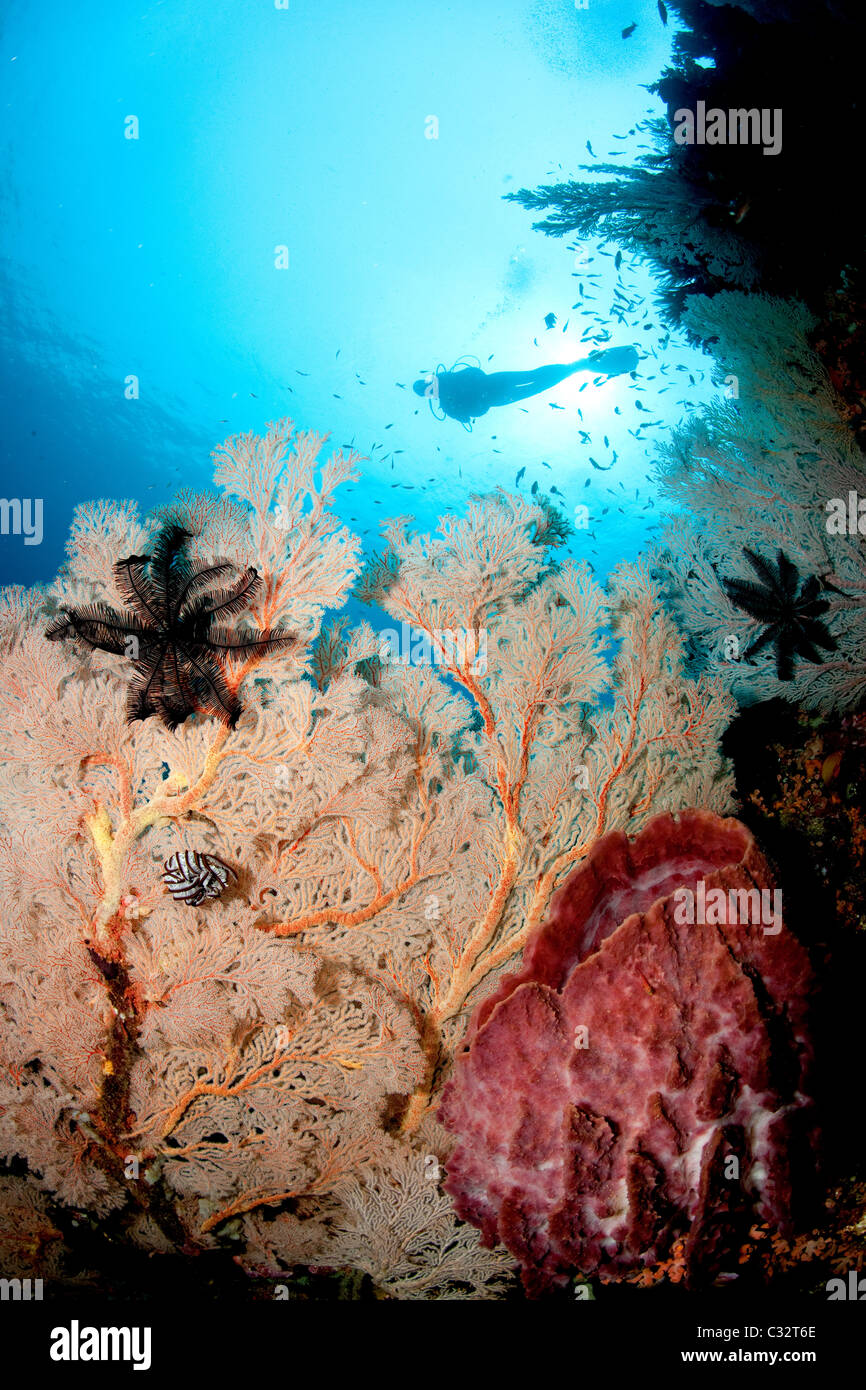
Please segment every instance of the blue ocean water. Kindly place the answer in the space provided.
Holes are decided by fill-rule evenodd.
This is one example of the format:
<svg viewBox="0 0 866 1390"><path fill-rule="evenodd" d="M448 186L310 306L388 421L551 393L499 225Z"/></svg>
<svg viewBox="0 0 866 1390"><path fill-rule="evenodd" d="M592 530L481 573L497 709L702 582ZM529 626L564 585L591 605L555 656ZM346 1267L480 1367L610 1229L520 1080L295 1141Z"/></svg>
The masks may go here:
<svg viewBox="0 0 866 1390"><path fill-rule="evenodd" d="M156 0L83 0L77 5L7 0L0 36L3 120L1 241L3 498L42 501L42 536L0 535L0 581L30 584L56 573L75 504L100 497L135 497L143 509L165 502L178 486L208 487L212 451L223 438L286 416L366 455L361 483L339 493L342 516L372 550L385 516L411 513L425 530L445 511L461 511L469 494L500 486L549 492L570 516L584 503L593 518L567 548L592 560L599 575L640 550L659 511L647 473L651 443L711 392L707 359L671 336L657 317L650 275L628 256L615 267L616 246L575 245L532 231L530 214L502 194L575 176L596 158L628 163L648 138L639 124L662 107L645 89L668 60L670 37L653 0L590 0L585 9L564 0L375 0L362 6L343 0ZM640 372L595 386L590 374L577 375L548 394L487 413L469 433L453 420L438 421L410 389L418 373L472 354L491 373L575 360L594 345L588 330L641 350ZM636 303L626 326L609 317L616 285ZM661 422L633 438L641 419Z"/></svg>

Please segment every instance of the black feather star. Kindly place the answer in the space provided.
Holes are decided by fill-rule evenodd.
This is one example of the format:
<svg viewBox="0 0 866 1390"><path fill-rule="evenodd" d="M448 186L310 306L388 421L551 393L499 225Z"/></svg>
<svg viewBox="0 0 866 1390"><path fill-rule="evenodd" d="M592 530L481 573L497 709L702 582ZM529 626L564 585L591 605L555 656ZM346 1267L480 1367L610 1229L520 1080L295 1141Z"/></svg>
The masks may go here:
<svg viewBox="0 0 866 1390"><path fill-rule="evenodd" d="M829 602L820 596L824 590L834 588L814 575L802 581L795 566L780 549L775 564L745 547L743 554L760 582L737 579L722 579L723 586L732 602L758 620L763 629L743 654L747 659L771 643L775 650L777 675L781 681L791 681L794 675L794 659L798 656L810 662L820 663L822 659L816 648L832 652L838 645L820 617L829 610Z"/></svg>
<svg viewBox="0 0 866 1390"><path fill-rule="evenodd" d="M61 616L45 633L50 640L76 639L86 647L129 657L133 669L127 699L127 717L130 722L156 715L172 730L196 712L212 715L234 728L243 706L226 680L225 662L230 658L246 659L297 646L297 636L283 629L235 630L217 625L241 613L259 595L263 581L254 567L240 572L226 560L211 564L190 559L188 546L193 534L176 522L168 522L158 536L150 555L132 555L114 565L115 582L130 611L117 611L103 602L61 609Z"/></svg>

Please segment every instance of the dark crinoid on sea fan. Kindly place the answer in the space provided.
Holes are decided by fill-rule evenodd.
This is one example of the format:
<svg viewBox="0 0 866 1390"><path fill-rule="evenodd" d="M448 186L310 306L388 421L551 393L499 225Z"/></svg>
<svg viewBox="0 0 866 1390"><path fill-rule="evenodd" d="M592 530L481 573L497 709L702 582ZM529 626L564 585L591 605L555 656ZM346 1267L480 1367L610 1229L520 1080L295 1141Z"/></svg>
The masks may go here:
<svg viewBox="0 0 866 1390"><path fill-rule="evenodd" d="M794 564L779 550L775 565L746 547L742 553L758 577L759 583L736 578L721 580L732 602L758 620L763 629L744 652L746 659L770 644L775 648L777 676L781 681L793 680L795 656L818 664L822 659L816 648L832 652L838 645L820 618L829 610L829 602L820 596L824 590L834 588L816 576L811 576L802 582Z"/></svg>
<svg viewBox="0 0 866 1390"><path fill-rule="evenodd" d="M212 715L233 727L243 707L226 677L225 662L231 658L245 660L297 645L297 636L283 629L235 630L217 625L240 614L258 596L263 582L254 567L240 572L227 560L213 563L191 560L188 547L192 534L176 522L168 522L160 532L150 555L131 555L114 565L115 582L130 611L118 611L103 602L61 609L61 616L45 633L52 641L71 637L90 649L99 649L129 658L132 670L126 710L130 722L156 715L171 729L196 712Z"/></svg>

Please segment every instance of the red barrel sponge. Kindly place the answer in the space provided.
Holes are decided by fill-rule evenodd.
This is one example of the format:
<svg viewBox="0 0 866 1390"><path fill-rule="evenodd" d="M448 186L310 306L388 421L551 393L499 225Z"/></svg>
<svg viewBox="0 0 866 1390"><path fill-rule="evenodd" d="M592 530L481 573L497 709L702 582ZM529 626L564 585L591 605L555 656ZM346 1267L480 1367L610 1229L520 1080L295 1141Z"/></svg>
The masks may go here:
<svg viewBox="0 0 866 1390"><path fill-rule="evenodd" d="M737 1265L733 1251L755 1218L786 1231L791 1217L792 1169L798 1152L814 1144L814 1112L808 1095L812 1053L805 1018L812 976L806 951L785 927L779 891L749 830L738 821L695 810L656 816L633 841L618 831L605 835L556 893L548 918L528 941L520 971L504 978L496 992L477 1007L442 1100L440 1119L458 1138L445 1182L460 1216L480 1227L486 1244L504 1243L520 1262L526 1289L537 1295L572 1275L615 1277L668 1258L676 1242L684 1244L687 1275L693 1284Z"/></svg>

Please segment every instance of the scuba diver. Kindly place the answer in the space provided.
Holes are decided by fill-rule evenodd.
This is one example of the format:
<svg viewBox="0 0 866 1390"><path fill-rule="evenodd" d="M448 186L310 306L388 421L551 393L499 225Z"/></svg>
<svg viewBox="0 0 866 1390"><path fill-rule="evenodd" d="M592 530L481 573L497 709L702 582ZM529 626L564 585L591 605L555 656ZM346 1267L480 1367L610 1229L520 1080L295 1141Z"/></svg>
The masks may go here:
<svg viewBox="0 0 866 1390"><path fill-rule="evenodd" d="M591 370L609 377L629 373L637 367L639 356L633 346L593 351L587 358L568 364L554 364L535 368L525 372L500 372L487 374L481 368L459 361L449 372L443 368L413 382L413 390L418 396L427 398L435 415L434 399L443 412L442 419L448 417L460 422L467 430L471 430L473 420L487 412L491 407L511 404L549 390L579 370Z"/></svg>

